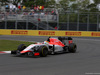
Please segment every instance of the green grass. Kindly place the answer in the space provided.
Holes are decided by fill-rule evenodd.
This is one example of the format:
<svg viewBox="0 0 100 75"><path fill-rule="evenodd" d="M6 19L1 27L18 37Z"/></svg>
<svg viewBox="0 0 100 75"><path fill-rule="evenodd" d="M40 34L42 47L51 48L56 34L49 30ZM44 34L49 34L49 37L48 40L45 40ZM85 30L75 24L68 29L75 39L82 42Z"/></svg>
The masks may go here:
<svg viewBox="0 0 100 75"><path fill-rule="evenodd" d="M21 44L25 44L27 47L30 43L31 44L34 42L29 42L19 41L7 40L0 40L0 51L5 51L16 50L19 45Z"/></svg>

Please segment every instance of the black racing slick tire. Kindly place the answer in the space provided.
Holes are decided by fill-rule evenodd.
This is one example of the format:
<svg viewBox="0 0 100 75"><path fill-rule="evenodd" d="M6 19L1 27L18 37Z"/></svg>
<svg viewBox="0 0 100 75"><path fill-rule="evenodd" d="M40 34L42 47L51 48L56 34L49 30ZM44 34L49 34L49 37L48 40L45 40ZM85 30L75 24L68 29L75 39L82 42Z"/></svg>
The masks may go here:
<svg viewBox="0 0 100 75"><path fill-rule="evenodd" d="M11 54L16 54L16 50L12 50L14 51L11 51Z"/></svg>
<svg viewBox="0 0 100 75"><path fill-rule="evenodd" d="M75 53L77 48L76 44L74 43L70 43L68 49L69 52L71 53Z"/></svg>
<svg viewBox="0 0 100 75"><path fill-rule="evenodd" d="M41 46L39 49L40 56L42 57L46 57L48 54L48 48L45 46Z"/></svg>
<svg viewBox="0 0 100 75"><path fill-rule="evenodd" d="M20 44L17 49L16 52L16 53L17 56L21 56L21 53L19 53L27 47L23 44Z"/></svg>
<svg viewBox="0 0 100 75"><path fill-rule="evenodd" d="M20 44L17 49L17 50L21 51L27 47L23 44Z"/></svg>

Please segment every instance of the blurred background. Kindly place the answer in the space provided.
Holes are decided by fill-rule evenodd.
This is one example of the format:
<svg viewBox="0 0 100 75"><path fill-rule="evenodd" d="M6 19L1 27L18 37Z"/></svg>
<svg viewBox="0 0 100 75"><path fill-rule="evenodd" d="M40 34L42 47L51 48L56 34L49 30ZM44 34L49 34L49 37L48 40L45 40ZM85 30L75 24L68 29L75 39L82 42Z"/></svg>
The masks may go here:
<svg viewBox="0 0 100 75"><path fill-rule="evenodd" d="M0 0L0 29L20 29L37 30L68 30L73 31L71 30L78 31L100 31L100 0Z"/></svg>

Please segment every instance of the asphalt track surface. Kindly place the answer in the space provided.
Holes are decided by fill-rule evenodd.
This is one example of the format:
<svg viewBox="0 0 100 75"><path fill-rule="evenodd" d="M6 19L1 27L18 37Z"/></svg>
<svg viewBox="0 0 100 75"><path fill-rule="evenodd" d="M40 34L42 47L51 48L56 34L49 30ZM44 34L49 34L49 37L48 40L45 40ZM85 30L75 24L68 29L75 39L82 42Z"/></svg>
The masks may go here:
<svg viewBox="0 0 100 75"><path fill-rule="evenodd" d="M53 55L49 55L46 57L30 58L32 57L15 57L9 54L0 54L0 75L100 75L100 38L73 38L74 41L77 45L78 46L77 51L76 53L69 53ZM0 35L0 39L18 40L25 41L43 41L47 39L47 37L28 36L8 36Z"/></svg>

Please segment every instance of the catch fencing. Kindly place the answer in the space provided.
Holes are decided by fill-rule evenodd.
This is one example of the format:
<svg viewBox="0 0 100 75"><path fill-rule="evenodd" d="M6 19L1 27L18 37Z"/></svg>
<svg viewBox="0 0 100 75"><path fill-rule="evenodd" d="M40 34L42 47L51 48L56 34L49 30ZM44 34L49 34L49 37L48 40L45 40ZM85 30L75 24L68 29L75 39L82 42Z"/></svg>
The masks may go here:
<svg viewBox="0 0 100 75"><path fill-rule="evenodd" d="M46 12L38 13L34 13L34 14L31 12L25 12L21 13L1 13L0 16L0 29L26 29L30 30L28 29L33 30L62 30L77 31L100 31L100 16L99 12L97 13L71 13L72 12L68 13L67 12L65 13L61 13L51 14Z"/></svg>

